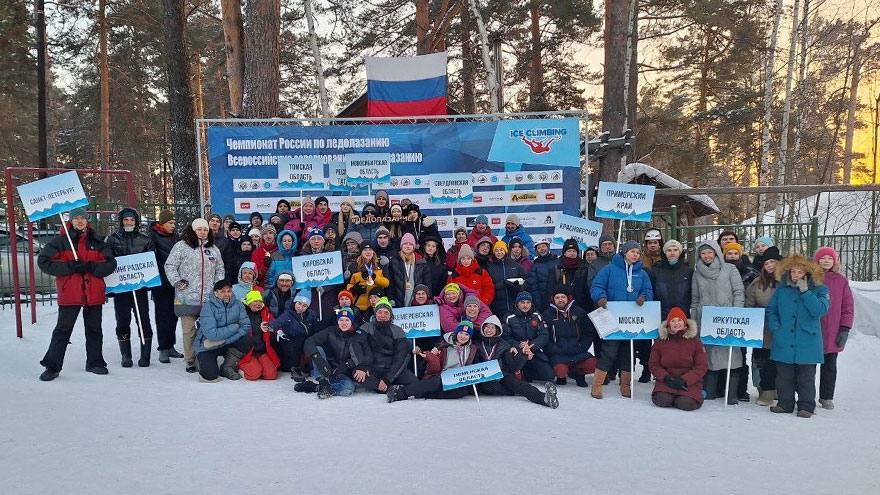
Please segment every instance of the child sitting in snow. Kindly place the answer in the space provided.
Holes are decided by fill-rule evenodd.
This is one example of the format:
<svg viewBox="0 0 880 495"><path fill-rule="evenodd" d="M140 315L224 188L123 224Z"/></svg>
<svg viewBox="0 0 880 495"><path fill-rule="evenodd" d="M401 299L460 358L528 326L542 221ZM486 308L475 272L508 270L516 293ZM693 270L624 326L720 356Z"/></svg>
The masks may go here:
<svg viewBox="0 0 880 495"><path fill-rule="evenodd" d="M239 361L239 368L247 380L257 380L261 378L268 380L273 380L277 378L277 370L280 365L280 359L270 343L270 333L263 329L264 324L272 318L263 301L261 293L255 290L250 290L243 299L251 325L250 335L254 348Z"/></svg>
<svg viewBox="0 0 880 495"><path fill-rule="evenodd" d="M669 312L667 320L661 324L659 331L660 338L655 341L650 353L649 367L656 380L652 398L653 403L660 407L673 407L690 412L701 407L703 400L702 392L703 380L708 368L707 356L700 340L696 322L689 319L681 308L673 307Z"/></svg>

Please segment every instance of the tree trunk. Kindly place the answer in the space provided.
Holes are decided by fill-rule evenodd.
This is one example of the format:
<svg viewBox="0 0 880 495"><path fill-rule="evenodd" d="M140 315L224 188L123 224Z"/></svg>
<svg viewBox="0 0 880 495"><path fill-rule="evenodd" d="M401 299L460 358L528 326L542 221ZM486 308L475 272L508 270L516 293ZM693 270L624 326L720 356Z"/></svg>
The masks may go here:
<svg viewBox="0 0 880 495"><path fill-rule="evenodd" d="M318 43L318 39L315 27L315 22L312 3L312 0L304 0L305 6L305 14L307 22L312 53L314 61L316 77L319 95L319 101L323 118L331 118L329 107L329 103L325 85L324 73L323 69L321 52Z"/></svg>
<svg viewBox="0 0 880 495"><path fill-rule="evenodd" d="M604 71L602 129L610 134L610 138L622 137L626 124L627 98L625 93L627 46L630 30L631 0L620 0L605 3L604 48ZM598 172L599 181L615 182L621 167L622 159L626 157L622 149L611 149L601 160ZM609 219L601 219L607 231L612 231L614 222ZM591 183L597 184L598 180Z"/></svg>
<svg viewBox="0 0 880 495"><path fill-rule="evenodd" d="M221 0L222 22L224 34L226 57L226 68L229 92L229 110L234 116L239 116L241 111L244 71L244 56L242 32L241 0ZM225 114L221 113L221 117L225 117Z"/></svg>
<svg viewBox="0 0 880 495"><path fill-rule="evenodd" d="M468 0L472 14L476 21L479 34L480 34L480 46L484 65L486 69L486 77L487 87L489 91L491 113L499 113L497 92L498 90L495 72L489 53L489 47L488 34L479 11L477 7L476 0Z"/></svg>
<svg viewBox="0 0 880 495"><path fill-rule="evenodd" d="M625 128L631 129L635 135L637 128L638 84L638 39L639 35L638 26L638 22L639 0L632 0L631 14L630 19L630 38L628 42L627 87L626 85L627 112ZM638 156L635 147L630 152L630 157L634 157ZM639 142L636 139L635 146Z"/></svg>
<svg viewBox="0 0 880 495"><path fill-rule="evenodd" d="M430 22L429 21L429 0L415 0L416 12L415 18L416 26L417 48L417 55L421 55L431 53L428 34Z"/></svg>
<svg viewBox="0 0 880 495"><path fill-rule="evenodd" d="M850 184L852 171L854 134L858 104L858 88L860 80L862 45L865 38L859 34L855 36L853 44L852 73L849 91L849 98L847 114L845 139L843 169L843 184Z"/></svg>
<svg viewBox="0 0 880 495"><path fill-rule="evenodd" d="M97 17L99 36L99 84L100 100L99 111L100 115L99 124L99 136L98 157L99 169L110 170L110 103L108 49L108 31L106 15L106 0L99 0ZM106 196L109 200L112 187L111 175L107 174L104 179Z"/></svg>
<svg viewBox="0 0 880 495"><path fill-rule="evenodd" d="M799 28L800 46L796 96L797 108L796 120L794 132L795 136L795 140L791 159L793 163L798 164L800 157L801 139L807 110L806 106L807 82L806 84L808 46L809 36L809 22L810 0L804 0L801 23ZM797 173L801 167L792 167L792 174L790 182L794 183L798 183L798 178Z"/></svg>
<svg viewBox="0 0 880 495"><path fill-rule="evenodd" d="M279 104L280 62L280 0L250 0L246 3L245 14L245 49L244 90L242 100L242 113L245 118L272 118L278 116Z"/></svg>
<svg viewBox="0 0 880 495"><path fill-rule="evenodd" d="M775 184L781 186L786 184L786 174L788 150L788 141L791 106L792 86L798 39L797 33L799 21L800 7L800 0L794 0L792 15L792 25L789 48L785 88L784 106L782 120L780 141ZM775 223L781 223L785 204L785 193L779 193L776 198L775 217Z"/></svg>
<svg viewBox="0 0 880 495"><path fill-rule="evenodd" d="M172 161L172 172L175 202L194 204L200 201L197 163L195 150L194 105L190 82L187 40L186 39L186 12L183 0L162 0L164 15L163 23L165 43L165 53L168 65L167 73L168 79L168 99L170 115L170 134Z"/></svg>
<svg viewBox="0 0 880 495"><path fill-rule="evenodd" d="M461 22L460 26L461 34L462 66L461 74L462 96L462 104L465 114L474 114L476 111L475 98L475 79L474 68L475 60L473 55L472 34L472 17L469 9L466 8L461 10Z"/></svg>
<svg viewBox="0 0 880 495"><path fill-rule="evenodd" d="M779 41L779 25L782 21L782 0L776 0L773 10L773 31L770 36L770 46L767 51L767 62L764 66L764 120L761 126L761 167L758 171L758 184L763 186L770 183L770 122L773 116L773 74L776 70L776 46ZM764 194L758 194L758 208L757 225L764 223L764 210L767 199Z"/></svg>
<svg viewBox="0 0 880 495"><path fill-rule="evenodd" d="M529 81L529 111L541 111L546 110L547 106L544 98L544 85L542 55L542 45L540 24L541 14L541 4L540 0L529 0L531 51Z"/></svg>

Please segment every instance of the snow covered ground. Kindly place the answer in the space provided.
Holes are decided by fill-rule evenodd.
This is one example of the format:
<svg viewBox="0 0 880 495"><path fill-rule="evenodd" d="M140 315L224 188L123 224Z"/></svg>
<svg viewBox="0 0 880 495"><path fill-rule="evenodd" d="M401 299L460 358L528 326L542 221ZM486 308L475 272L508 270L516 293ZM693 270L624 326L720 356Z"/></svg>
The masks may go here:
<svg viewBox="0 0 880 495"><path fill-rule="evenodd" d="M659 409L649 404L650 385L637 384L635 401L621 399L613 386L602 401L589 399L586 390L570 385L560 388L560 408L552 411L518 398L483 398L481 410L473 397L452 401L405 401L387 405L383 396L360 392L353 397L318 401L315 396L293 393L291 380L205 384L185 372L180 359L167 366L156 362L147 369L120 369L111 307L104 310L105 358L111 364L109 377L85 373L82 328L75 331L61 378L49 383L38 382L39 364L57 315L52 307L41 307L37 326L25 326L25 339L16 339L11 309L0 310L0 453L0 490L5 494L92 493L457 493L704 493L874 493L880 454L880 430L876 427L880 393L876 372L880 338L854 334L840 360L836 411L820 410L813 419L775 415L751 403L725 408L718 400L693 413Z"/></svg>

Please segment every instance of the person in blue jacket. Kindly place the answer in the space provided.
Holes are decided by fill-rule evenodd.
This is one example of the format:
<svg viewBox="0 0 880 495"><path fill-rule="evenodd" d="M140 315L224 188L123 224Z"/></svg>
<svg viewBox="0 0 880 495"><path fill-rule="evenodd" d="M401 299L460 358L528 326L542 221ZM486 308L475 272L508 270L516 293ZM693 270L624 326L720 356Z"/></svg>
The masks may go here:
<svg viewBox="0 0 880 495"><path fill-rule="evenodd" d="M297 236L292 230L283 230L277 234L276 239L277 250L270 257L271 261L266 278L266 287L274 287L278 276L284 271L292 272L292 264L291 260L297 251Z"/></svg>
<svg viewBox="0 0 880 495"><path fill-rule="evenodd" d="M504 236L500 239L509 246L511 242L514 238L519 238L523 243L524 247L527 251L526 255L529 259L537 255L534 242L531 237L522 226L518 215L514 213L507 215L505 226Z"/></svg>
<svg viewBox="0 0 880 495"><path fill-rule="evenodd" d="M221 375L233 381L241 378L237 368L239 360L252 349L253 345L248 335L250 328L250 321L244 303L233 298L231 286L228 280L222 279L214 284L213 293L202 307L199 319L199 324L194 341L194 350L198 364L198 369L201 381L218 382ZM219 367L216 359L220 356L224 356L223 364Z"/></svg>
<svg viewBox="0 0 880 495"><path fill-rule="evenodd" d="M591 296L597 307L607 308L607 301L622 301L635 302L641 306L644 302L654 300L653 291L649 276L642 266L640 244L634 240L624 243L619 253L614 255L609 265L604 268L595 276L591 289ZM602 399L602 388L609 369L617 362L621 370L620 392L623 397L631 397L631 362L629 342L617 340L608 340L602 342L598 364L591 390L591 396L597 399Z"/></svg>
<svg viewBox="0 0 880 495"><path fill-rule="evenodd" d="M533 266L527 277L527 287L534 297L534 302L538 312L542 312L549 308L550 299L548 294L553 288L556 278L556 271L558 264L558 257L554 254L550 252L550 239L540 239L535 246L537 255L534 261Z"/></svg>
<svg viewBox="0 0 880 495"><path fill-rule="evenodd" d="M781 261L776 269L776 278L780 282L766 309L767 325L773 337L770 356L777 368L776 384L778 400L777 405L770 408L773 413L792 413L797 405L798 417L807 418L814 416L816 401L816 388L815 383L816 365L824 362L823 338L821 324L821 319L827 312L830 306L829 290L823 283L823 270L814 262L800 255L794 255Z"/></svg>

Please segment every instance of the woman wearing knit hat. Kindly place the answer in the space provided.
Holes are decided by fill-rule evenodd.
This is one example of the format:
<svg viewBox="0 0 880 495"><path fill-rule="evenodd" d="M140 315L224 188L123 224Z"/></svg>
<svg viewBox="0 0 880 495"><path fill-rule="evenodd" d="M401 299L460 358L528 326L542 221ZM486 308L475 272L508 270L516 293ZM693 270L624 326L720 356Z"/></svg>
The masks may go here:
<svg viewBox="0 0 880 495"><path fill-rule="evenodd" d="M648 301L654 300L653 290L648 275L642 267L640 245L635 241L627 241L612 259L611 263L596 275L591 288L591 296L597 307L606 307L608 301L630 301L641 305ZM620 392L623 397L631 397L631 359L628 341L607 340L602 342L598 365L595 373L590 396L599 399L603 397L603 385L609 371L616 361L621 370Z"/></svg>
<svg viewBox="0 0 880 495"><path fill-rule="evenodd" d="M493 242L489 237L482 237L477 243L474 249L474 255L478 265L483 269L487 269L492 255L493 247L498 241Z"/></svg>
<svg viewBox="0 0 880 495"><path fill-rule="evenodd" d="M468 243L472 248L476 248L478 242L480 242L483 237L488 237L491 243L495 243L498 239L494 234L489 226L489 221L487 215L481 214L476 217L474 226L468 236Z"/></svg>
<svg viewBox="0 0 880 495"><path fill-rule="evenodd" d="M492 315L491 311L474 293L468 293L464 299L464 304L462 313L460 317L463 320L467 320L472 322L475 328L479 328L485 320L487 318Z"/></svg>
<svg viewBox="0 0 880 495"><path fill-rule="evenodd" d="M756 403L760 406L770 406L776 398L776 369L775 364L770 358L770 351L772 343L772 336L765 320L763 342L763 347L752 349L752 361L753 373L758 381L759 396ZM760 274L748 285L745 292L746 307L767 308L777 287L777 282L775 274L778 263L782 258L775 246L764 251L761 257L755 259L762 259L763 263Z"/></svg>
<svg viewBox="0 0 880 495"><path fill-rule="evenodd" d="M343 238L341 246L343 266L347 270L351 263L355 262L360 252L360 246L363 241L362 236L357 231L352 231L345 234ZM346 282L350 278L351 274L349 271L345 276Z"/></svg>
<svg viewBox="0 0 880 495"><path fill-rule="evenodd" d="M768 248L775 247L775 240L769 236L760 236L753 242L753 249L755 253L755 256L752 262L754 268L759 272L763 266L764 256ZM777 252L778 254L778 247Z"/></svg>
<svg viewBox="0 0 880 495"><path fill-rule="evenodd" d="M465 314L465 302L468 296L476 294L470 289L464 288L455 283L449 283L443 289L441 294L433 299L439 307L441 331L445 334L453 331L461 320ZM483 319L492 313L487 306L483 305L481 309L485 307L485 314Z"/></svg>
<svg viewBox="0 0 880 495"><path fill-rule="evenodd" d="M495 293L495 289L492 279L487 271L479 267L473 251L469 245L463 245L460 249L458 255L458 262L456 267L450 274L449 281L454 282L461 286L466 287L476 292L485 305L491 305L493 301Z"/></svg>
<svg viewBox="0 0 880 495"><path fill-rule="evenodd" d="M824 271L824 284L828 287L830 300L829 310L821 319L824 351L824 361L820 368L819 404L825 409L834 409L833 401L837 375L837 362L838 354L844 350L854 318L854 302L848 279L842 273L837 251L830 247L821 247L816 251L814 259Z"/></svg>
<svg viewBox="0 0 880 495"><path fill-rule="evenodd" d="M390 217L390 198L386 190L379 190L374 193L374 202L376 209L376 216L384 221L386 217Z"/></svg>
<svg viewBox="0 0 880 495"><path fill-rule="evenodd" d="M506 317L504 324L505 329L504 338L520 352L525 354L527 361L522 370L524 379L533 380L552 381L555 377L549 359L544 350L549 343L549 335L545 323L533 304L532 294L524 290L517 295L515 311Z"/></svg>
<svg viewBox="0 0 880 495"><path fill-rule="evenodd" d="M468 244L468 234L466 228L462 227L455 228L453 239L454 240L453 245L446 253L446 264L449 270L454 270L458 260L458 254L462 246Z"/></svg>
<svg viewBox="0 0 880 495"><path fill-rule="evenodd" d="M421 254L416 251L416 240L412 234L408 233L403 235L400 244L400 251L391 260L388 267L390 284L388 290L391 299L396 302L397 307L409 306L416 285L430 283L428 267L425 261L421 259Z"/></svg>
<svg viewBox="0 0 880 495"><path fill-rule="evenodd" d="M238 365L246 380L252 381L261 379L268 380L275 380L278 375L278 369L281 364L281 360L271 344L272 334L263 330L264 323L268 322L270 315L264 303L260 291L252 290L247 293L243 299L244 305L251 324L249 334L254 348L242 357Z"/></svg>
<svg viewBox="0 0 880 495"><path fill-rule="evenodd" d="M681 410L692 411L701 407L703 401L702 392L702 382L707 370L707 357L700 339L696 322L687 318L685 311L678 307L672 307L659 330L660 338L655 341L650 358L650 368L656 379L651 401L658 407L674 407Z"/></svg>
<svg viewBox="0 0 880 495"><path fill-rule="evenodd" d="M721 232L718 237L717 242L720 247L722 254L727 252L726 248L727 244L734 242L738 244L742 245L736 232L732 230L726 229ZM743 253L741 257L747 263L752 263L749 257Z"/></svg>
<svg viewBox="0 0 880 495"><path fill-rule="evenodd" d="M524 244L524 241L518 237L513 237L508 243L509 252L508 254L511 260L516 263L519 264L524 274L528 274L531 270L533 265L530 255Z"/></svg>
<svg viewBox="0 0 880 495"><path fill-rule="evenodd" d="M494 284L495 294L491 307L492 313L504 318L514 310L516 295L524 288L527 275L519 264L510 259L508 255L508 247L504 241L500 240L495 243L487 270Z"/></svg>
<svg viewBox="0 0 880 495"><path fill-rule="evenodd" d="M653 265L652 269L648 272L654 294L654 299L660 302L661 310L661 318L665 321L672 307L684 308L686 312L690 310L691 304L692 282L693 270L685 258L683 246L679 241L673 239L666 242L663 247L663 259ZM641 363L643 367L642 373L638 380L641 384L651 382L650 361L650 348L647 353L643 354Z"/></svg>

